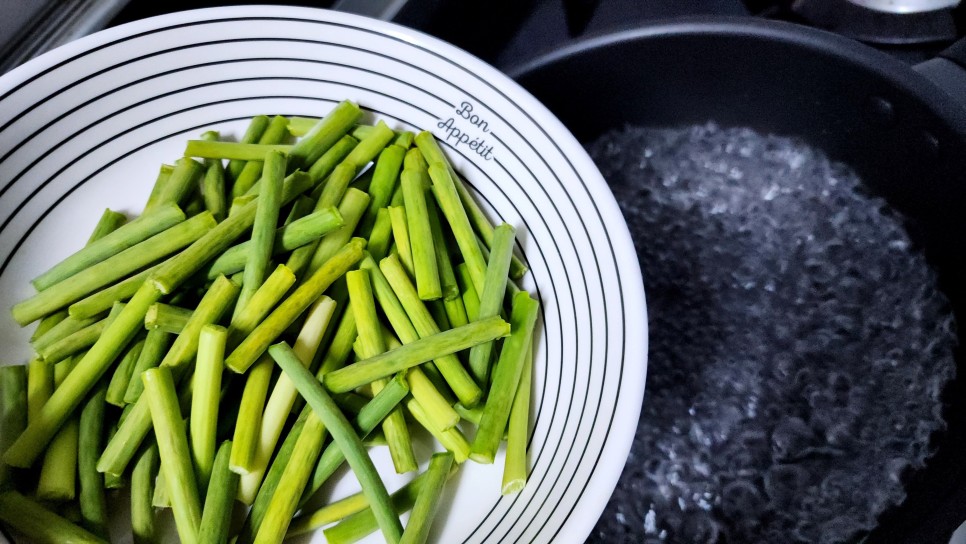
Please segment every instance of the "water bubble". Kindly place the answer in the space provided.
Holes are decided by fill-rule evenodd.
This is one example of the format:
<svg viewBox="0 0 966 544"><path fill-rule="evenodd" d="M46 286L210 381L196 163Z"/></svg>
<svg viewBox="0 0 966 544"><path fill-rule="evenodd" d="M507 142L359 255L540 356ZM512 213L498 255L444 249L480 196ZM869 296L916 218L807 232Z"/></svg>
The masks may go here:
<svg viewBox="0 0 966 544"><path fill-rule="evenodd" d="M766 543L854 541L888 507L904 499L904 475L922 466L929 451L929 434L942 427L940 393L956 371L952 356L956 329L948 303L937 287L936 276L905 232L903 218L867 189L853 172L797 140L708 124L674 129L628 129L607 134L589 149L610 185L633 234L648 293L650 345L647 393L630 461L590 541L667 544L709 541Z"/></svg>
<svg viewBox="0 0 966 544"><path fill-rule="evenodd" d="M727 484L722 491L722 514L729 519L738 519L743 517L756 516L761 510L765 502L757 486L748 480L736 480Z"/></svg>
<svg viewBox="0 0 966 544"><path fill-rule="evenodd" d="M764 474L764 487L767 494L775 506L780 508L788 505L797 498L804 495L804 487L809 477L800 466L792 464L775 464Z"/></svg>
<svg viewBox="0 0 966 544"><path fill-rule="evenodd" d="M690 542L696 544L715 544L718 542L720 530L717 521L707 515L695 513L685 518L679 531L679 536L678 540L682 542Z"/></svg>
<svg viewBox="0 0 966 544"><path fill-rule="evenodd" d="M825 437L826 441L830 446L837 447L848 450L853 450L856 446L856 440L853 435L854 431L851 427L851 422L838 421L826 427Z"/></svg>
<svg viewBox="0 0 966 544"><path fill-rule="evenodd" d="M779 461L789 459L794 459L802 455L806 448L813 442L813 433L809 426L802 420L796 417L786 417L778 423L772 432L772 449L775 459Z"/></svg>

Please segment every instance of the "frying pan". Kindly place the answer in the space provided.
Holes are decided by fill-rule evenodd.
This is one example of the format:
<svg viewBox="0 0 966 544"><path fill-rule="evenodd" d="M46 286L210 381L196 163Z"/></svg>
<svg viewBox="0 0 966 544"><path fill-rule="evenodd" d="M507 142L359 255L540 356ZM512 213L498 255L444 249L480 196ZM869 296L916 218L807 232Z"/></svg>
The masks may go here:
<svg viewBox="0 0 966 544"><path fill-rule="evenodd" d="M950 299L960 324L966 314L966 87L966 41L954 45L938 57L914 67L861 44L833 34L785 23L734 18L703 18L670 21L583 39L510 70L509 74L547 105L582 142L590 142L603 133L628 124L653 127L698 124L711 120L724 127L750 127L764 133L798 137L852 167L870 188L911 219L912 239L924 248L928 260L939 272L940 287ZM906 475L907 500L881 515L879 527L866 537L864 543L945 543L966 517L966 388L960 378L944 390L944 416L948 428L932 437L935 452L924 469ZM962 376L964 356L957 352L957 369ZM960 345L966 337L966 327L959 327Z"/></svg>

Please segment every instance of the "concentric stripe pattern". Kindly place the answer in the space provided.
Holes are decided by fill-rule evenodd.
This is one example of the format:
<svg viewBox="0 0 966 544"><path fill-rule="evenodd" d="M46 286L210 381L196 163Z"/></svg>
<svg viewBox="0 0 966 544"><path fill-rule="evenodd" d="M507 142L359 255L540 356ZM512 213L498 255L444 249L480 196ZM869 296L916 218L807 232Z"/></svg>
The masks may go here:
<svg viewBox="0 0 966 544"><path fill-rule="evenodd" d="M28 64L0 79L0 242L0 303L7 307L30 293L26 281L82 244L104 206L137 213L161 163L179 157L184 141L211 127L238 136L247 118L257 114L320 116L345 97L362 104L370 120L383 119L397 128L433 130L492 216L516 225L522 250L532 270L524 285L540 298L542 306L530 458L532 472L527 487L518 496L499 496L500 466L467 465L452 488L438 542L581 542L596 520L616 482L636 426L646 368L646 317L635 254L614 201L583 151L534 100L490 67L442 43L388 24L317 10L260 7L204 10L143 21L104 32ZM4 346L25 346L29 330L21 330L5 315L0 334ZM27 357L25 348L8 357Z"/></svg>

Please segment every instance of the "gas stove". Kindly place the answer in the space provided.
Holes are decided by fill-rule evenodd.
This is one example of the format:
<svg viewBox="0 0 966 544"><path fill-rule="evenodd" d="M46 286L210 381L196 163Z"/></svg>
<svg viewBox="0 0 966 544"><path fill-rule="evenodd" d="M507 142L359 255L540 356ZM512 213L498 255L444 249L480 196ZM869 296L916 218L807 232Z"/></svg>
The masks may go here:
<svg viewBox="0 0 966 544"><path fill-rule="evenodd" d="M467 50L499 68L508 68L579 37L674 17L702 15L749 16L789 21L829 30L869 44L889 52L911 63L926 60L966 32L966 9L959 0L507 0L471 2L436 0L174 0L162 3L123 0L0 0L6 16L0 29L0 74L64 42L101 29L159 14L208 7L243 4L284 4L344 10L393 21L430 33Z"/></svg>
<svg viewBox="0 0 966 544"><path fill-rule="evenodd" d="M684 2L677 0L544 0L516 2L497 1L480 6L473 3L450 3L439 9L438 17L422 21L423 29L467 49L499 67L510 67L576 38L640 25L647 22L683 16L748 16L787 21L831 31L871 45L912 63L928 59L966 33L966 11L959 0L694 0ZM518 6L514 9L503 10L501 4ZM407 23L404 12L400 21Z"/></svg>

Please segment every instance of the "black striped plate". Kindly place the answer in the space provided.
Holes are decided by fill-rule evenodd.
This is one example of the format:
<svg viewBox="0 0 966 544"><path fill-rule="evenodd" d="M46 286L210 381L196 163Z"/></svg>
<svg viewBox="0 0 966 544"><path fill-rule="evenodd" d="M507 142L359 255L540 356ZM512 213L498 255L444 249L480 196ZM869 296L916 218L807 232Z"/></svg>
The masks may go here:
<svg viewBox="0 0 966 544"><path fill-rule="evenodd" d="M635 251L620 212L603 179L579 144L541 104L504 75L459 49L404 27L336 12L288 7L237 7L177 13L109 29L54 50L0 77L0 306L7 308L31 293L27 280L82 245L104 207L138 213L160 165L182 155L184 141L210 128L239 136L249 117L258 114L321 116L342 98L357 101L371 120L384 119L395 128L434 131L458 170L466 176L491 216L516 225L522 251L532 270L523 284L543 302L535 377L529 484L520 495L500 496L501 461L489 467L468 463L450 489L435 541L449 543L581 542L591 530L617 482L636 428L645 383L647 340L645 299ZM28 356L28 329L19 329L5 313L0 333L5 363L23 363ZM382 470L391 489L404 479ZM381 453L374 454L381 469L391 466ZM349 482L335 486L336 495L349 491Z"/></svg>

